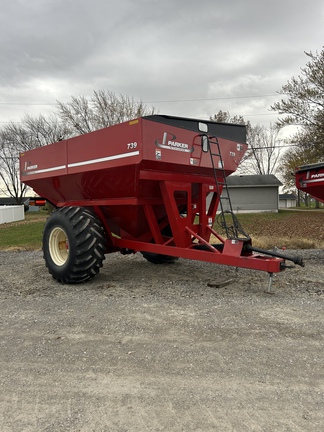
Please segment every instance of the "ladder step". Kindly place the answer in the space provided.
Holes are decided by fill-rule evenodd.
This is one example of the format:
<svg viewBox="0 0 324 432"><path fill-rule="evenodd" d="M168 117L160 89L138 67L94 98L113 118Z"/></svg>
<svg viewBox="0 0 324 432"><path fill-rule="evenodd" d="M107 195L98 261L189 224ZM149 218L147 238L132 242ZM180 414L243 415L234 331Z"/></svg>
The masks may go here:
<svg viewBox="0 0 324 432"><path fill-rule="evenodd" d="M221 153L220 146L216 137L214 142L209 143L217 146L213 148L218 152L214 154L211 148L211 145L209 145L209 152L214 173L214 179L217 190L217 193L220 193L220 188L226 191L227 196L220 196L220 204L222 215L223 222L225 230L229 239L233 232L236 237L240 236L239 235L236 225L232 208L231 199L229 193L228 186L226 180L225 170L223 160ZM225 218L224 213L224 207L228 208L232 216L232 221L233 227L228 225ZM220 162L218 163L219 167L215 167L214 162L214 157L219 157ZM223 180L219 181L217 175L220 171L223 175L222 179ZM226 200L223 205L223 200Z"/></svg>

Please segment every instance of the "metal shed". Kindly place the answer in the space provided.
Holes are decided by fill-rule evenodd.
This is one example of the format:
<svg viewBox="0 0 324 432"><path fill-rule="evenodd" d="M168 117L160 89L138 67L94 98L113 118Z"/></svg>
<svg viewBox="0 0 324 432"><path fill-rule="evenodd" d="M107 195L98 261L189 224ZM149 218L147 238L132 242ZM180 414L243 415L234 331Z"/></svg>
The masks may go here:
<svg viewBox="0 0 324 432"><path fill-rule="evenodd" d="M232 202L233 212L278 212L279 206L279 188L282 184L275 175L232 175L227 178L228 187Z"/></svg>

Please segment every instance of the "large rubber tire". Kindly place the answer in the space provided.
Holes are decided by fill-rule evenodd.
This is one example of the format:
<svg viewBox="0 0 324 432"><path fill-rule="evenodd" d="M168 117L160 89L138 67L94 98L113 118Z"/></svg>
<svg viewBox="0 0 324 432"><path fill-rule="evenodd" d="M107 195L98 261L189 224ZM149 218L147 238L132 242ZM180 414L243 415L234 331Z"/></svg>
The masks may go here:
<svg viewBox="0 0 324 432"><path fill-rule="evenodd" d="M175 262L180 258L172 256L153 253L147 252L141 252L142 256L148 261L154 264L170 264ZM172 231L170 225L168 225L161 231L162 235L169 237L172 237Z"/></svg>
<svg viewBox="0 0 324 432"><path fill-rule="evenodd" d="M166 255L159 254L146 252L141 252L144 258L148 261L154 264L170 264L176 262L179 258L177 257Z"/></svg>
<svg viewBox="0 0 324 432"><path fill-rule="evenodd" d="M45 224L43 235L43 253L46 265L53 278L62 283L71 284L79 283L91 280L99 271L105 256L105 232L100 222L91 212L84 208L80 207L63 207L53 212Z"/></svg>

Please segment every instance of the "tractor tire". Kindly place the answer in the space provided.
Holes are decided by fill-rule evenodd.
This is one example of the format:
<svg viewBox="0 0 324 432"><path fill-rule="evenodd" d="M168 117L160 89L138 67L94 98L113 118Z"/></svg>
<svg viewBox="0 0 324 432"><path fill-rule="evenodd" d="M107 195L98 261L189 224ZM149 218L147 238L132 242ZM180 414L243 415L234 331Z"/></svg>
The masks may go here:
<svg viewBox="0 0 324 432"><path fill-rule="evenodd" d="M52 277L61 283L68 284L74 284L88 281L92 279L99 271L105 258L105 249L106 239L104 230L99 220L91 212L84 208L80 207L63 207L53 212L45 224L43 235L43 254L47 268Z"/></svg>
<svg viewBox="0 0 324 432"><path fill-rule="evenodd" d="M179 258L177 257L166 255L159 254L147 252L141 252L142 256L148 261L151 263L156 264L170 264L176 262Z"/></svg>
<svg viewBox="0 0 324 432"><path fill-rule="evenodd" d="M147 252L141 252L142 256L148 261L151 263L156 264L170 264L175 262L180 258L171 256ZM167 225L161 232L163 236L172 237L172 231L170 225Z"/></svg>

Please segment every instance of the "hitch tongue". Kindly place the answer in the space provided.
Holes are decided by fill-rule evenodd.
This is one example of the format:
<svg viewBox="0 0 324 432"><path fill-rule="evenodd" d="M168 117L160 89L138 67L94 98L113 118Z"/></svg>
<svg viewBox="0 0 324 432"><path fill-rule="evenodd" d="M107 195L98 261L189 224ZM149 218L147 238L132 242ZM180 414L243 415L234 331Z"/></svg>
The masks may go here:
<svg viewBox="0 0 324 432"><path fill-rule="evenodd" d="M284 259L290 261L291 261L295 264L304 267L304 263L302 257L296 256L291 256L280 252L274 251L265 250L260 248L254 247L249 244L245 244L245 250L247 251L256 252L275 257Z"/></svg>

